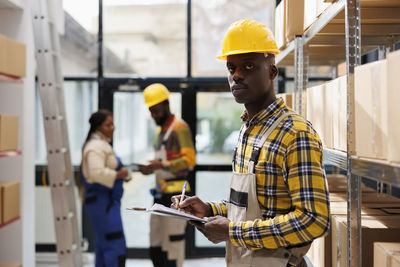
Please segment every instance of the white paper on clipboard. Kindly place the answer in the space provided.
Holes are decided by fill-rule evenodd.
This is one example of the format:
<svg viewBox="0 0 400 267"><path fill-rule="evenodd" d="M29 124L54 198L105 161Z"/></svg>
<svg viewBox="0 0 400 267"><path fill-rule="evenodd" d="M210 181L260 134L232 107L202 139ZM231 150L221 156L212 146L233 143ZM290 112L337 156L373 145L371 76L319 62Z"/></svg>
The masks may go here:
<svg viewBox="0 0 400 267"><path fill-rule="evenodd" d="M180 219L197 221L203 223L207 222L203 219L193 215L167 207L163 205L156 203L150 208L138 208L136 207L132 208L128 208L128 210L139 211L145 211L151 213L155 215L166 216Z"/></svg>

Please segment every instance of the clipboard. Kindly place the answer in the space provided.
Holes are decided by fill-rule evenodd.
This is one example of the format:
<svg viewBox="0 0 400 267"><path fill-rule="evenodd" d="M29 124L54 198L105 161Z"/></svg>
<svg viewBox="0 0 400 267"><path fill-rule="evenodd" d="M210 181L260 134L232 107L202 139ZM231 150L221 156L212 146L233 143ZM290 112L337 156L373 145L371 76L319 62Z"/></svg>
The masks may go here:
<svg viewBox="0 0 400 267"><path fill-rule="evenodd" d="M124 166L134 172L138 172L139 171L139 167L144 166L146 165L144 164L132 163L130 164L126 166Z"/></svg>
<svg viewBox="0 0 400 267"><path fill-rule="evenodd" d="M128 210L139 211L143 211L148 212L155 215L171 217L180 219L189 220L195 221L203 223L206 223L206 220L203 219L193 215L180 211L170 208L160 204L156 203L150 208L141 208L139 207L127 208Z"/></svg>

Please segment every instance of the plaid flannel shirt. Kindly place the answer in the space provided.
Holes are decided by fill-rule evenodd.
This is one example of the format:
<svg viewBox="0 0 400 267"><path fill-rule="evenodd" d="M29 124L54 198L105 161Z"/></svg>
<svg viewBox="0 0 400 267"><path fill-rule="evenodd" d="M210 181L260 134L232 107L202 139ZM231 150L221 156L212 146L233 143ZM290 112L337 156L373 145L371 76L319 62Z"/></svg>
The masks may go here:
<svg viewBox="0 0 400 267"><path fill-rule="evenodd" d="M329 199L325 174L323 167L323 149L319 136L308 122L298 115L290 115L281 122L268 138L261 150L255 169L257 198L262 212L263 218L252 221L231 221L229 227L229 234L231 242L236 246L245 247L252 250L264 248L273 249L284 247L288 248L308 244L328 231L329 227ZM234 160L234 172L239 173L247 173L250 158L254 141L260 139L267 130L282 113L289 111L283 100L280 98L249 120L246 111L242 116L243 124L240 133L236 156ZM214 215L226 216L226 200L216 203L210 203Z"/></svg>

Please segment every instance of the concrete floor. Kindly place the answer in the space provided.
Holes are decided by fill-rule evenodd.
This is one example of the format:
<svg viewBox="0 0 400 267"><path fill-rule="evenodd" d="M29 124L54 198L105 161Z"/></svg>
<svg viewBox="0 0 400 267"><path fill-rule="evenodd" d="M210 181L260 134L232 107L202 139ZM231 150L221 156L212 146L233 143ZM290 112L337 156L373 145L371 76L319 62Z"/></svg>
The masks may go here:
<svg viewBox="0 0 400 267"><path fill-rule="evenodd" d="M217 258L212 258L190 259L185 259L183 267L226 267L225 259L221 257ZM56 267L58 266L57 262L56 253L36 253L36 267ZM151 260L147 259L128 259L126 263L126 267L153 267ZM88 253L83 253L83 259L84 263L83 267L94 267L94 254ZM313 265L307 257L305 257L308 267L314 267Z"/></svg>
<svg viewBox="0 0 400 267"><path fill-rule="evenodd" d="M224 267L226 266L224 258L203 258L201 259L185 259L183 267L211 267L209 266L218 267ZM36 267L56 267L58 266L57 262L56 253L36 253ZM128 259L126 263L126 267L153 267L152 262L148 259ZM83 257L84 265L83 267L94 267L94 255L89 253L84 253Z"/></svg>

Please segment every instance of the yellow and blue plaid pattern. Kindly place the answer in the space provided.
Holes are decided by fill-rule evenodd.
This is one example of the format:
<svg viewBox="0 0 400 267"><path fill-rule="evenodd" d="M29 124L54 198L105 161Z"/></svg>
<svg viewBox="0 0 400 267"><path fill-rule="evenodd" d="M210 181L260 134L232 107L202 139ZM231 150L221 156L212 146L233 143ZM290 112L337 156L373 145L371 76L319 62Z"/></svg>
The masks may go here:
<svg viewBox="0 0 400 267"><path fill-rule="evenodd" d="M248 248L254 250L262 248L275 249L281 247L289 248L304 245L321 236L329 230L329 199L325 174L323 167L323 149L319 136L308 122L298 115L288 115L270 135L262 148L255 168L257 197L264 218L253 221L241 222L231 222L229 226L229 233L231 241L234 245ZM242 116L243 124L240 132L236 156L234 160L234 171L238 173L247 173L248 165L251 155L254 142L260 140L263 135L274 122L282 113L290 111L280 97L266 109L258 113L252 120L248 120L246 111ZM216 203L210 203L214 214L226 216L226 200Z"/></svg>

